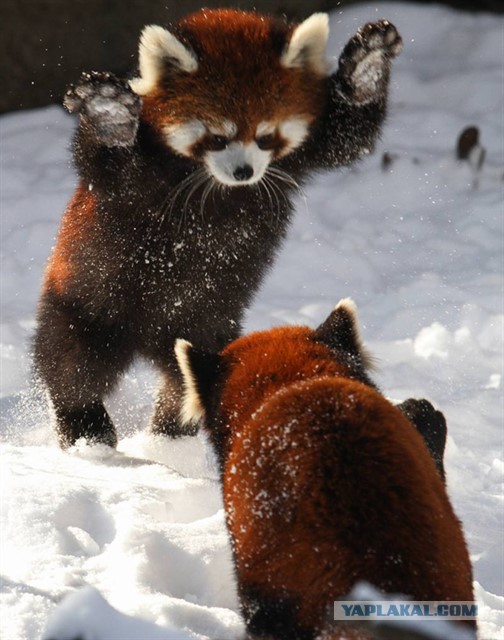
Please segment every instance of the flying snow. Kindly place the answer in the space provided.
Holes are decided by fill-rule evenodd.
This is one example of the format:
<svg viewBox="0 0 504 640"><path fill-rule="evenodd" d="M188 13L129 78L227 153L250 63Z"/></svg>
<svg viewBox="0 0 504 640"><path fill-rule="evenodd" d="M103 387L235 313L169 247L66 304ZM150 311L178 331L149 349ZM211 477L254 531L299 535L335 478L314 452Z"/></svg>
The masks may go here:
<svg viewBox="0 0 504 640"><path fill-rule="evenodd" d="M358 304L362 338L380 364L375 379L386 394L398 402L412 396L428 398L446 414L449 432L446 463L449 492L465 531L472 558L480 616L480 638L487 640L502 638L504 623L502 488L504 469L502 441L503 287L503 112L502 17L413 4L379 3L379 12L368 3L332 13L329 52L334 56L360 25L384 17L395 23L404 38L404 53L394 62L391 106L383 137L375 152L354 168L321 176L307 188L282 252L247 316L247 331L285 323L318 324L341 297L351 296ZM77 180L69 165L69 141L75 123L59 106L2 116L2 175L1 364L2 470L0 634L10 640L38 640L42 637L112 640L239 639L243 632L216 468L204 436L164 442L145 433L158 379L145 363L138 363L127 375L109 405L120 436L118 453L82 445L65 454L57 448L43 394L35 388L31 375L30 346L41 279L62 213ZM468 126L477 126L486 153L476 162L455 159L458 135Z"/></svg>

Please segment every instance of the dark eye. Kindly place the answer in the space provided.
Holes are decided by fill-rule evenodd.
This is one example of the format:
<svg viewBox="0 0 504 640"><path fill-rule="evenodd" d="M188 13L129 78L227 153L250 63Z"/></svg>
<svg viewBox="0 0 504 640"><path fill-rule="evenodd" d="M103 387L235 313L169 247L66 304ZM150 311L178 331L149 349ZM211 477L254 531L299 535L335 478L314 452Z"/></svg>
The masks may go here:
<svg viewBox="0 0 504 640"><path fill-rule="evenodd" d="M208 146L210 150L217 151L225 149L229 145L229 140L225 136L219 135L211 135L208 139Z"/></svg>
<svg viewBox="0 0 504 640"><path fill-rule="evenodd" d="M275 145L275 134L268 134L266 135L260 136L256 138L256 143L258 147L262 150L267 150L272 149Z"/></svg>

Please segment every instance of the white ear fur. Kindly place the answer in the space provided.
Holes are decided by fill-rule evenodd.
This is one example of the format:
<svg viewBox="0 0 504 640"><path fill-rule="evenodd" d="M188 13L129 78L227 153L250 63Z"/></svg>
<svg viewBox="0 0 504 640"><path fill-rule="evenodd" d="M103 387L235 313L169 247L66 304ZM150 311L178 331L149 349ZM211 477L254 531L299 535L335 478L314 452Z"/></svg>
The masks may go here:
<svg viewBox="0 0 504 640"><path fill-rule="evenodd" d="M329 32L329 19L327 13L315 13L297 26L294 30L287 46L281 57L281 63L284 67L291 68L296 68L308 67L322 75L327 75L327 65L325 59L325 50Z"/></svg>
<svg viewBox="0 0 504 640"><path fill-rule="evenodd" d="M360 351L364 350L360 336L357 315L357 308L356 304L352 298L348 297L340 300L335 306L334 310L344 309L351 320L352 325L354 334L356 339L357 345Z"/></svg>
<svg viewBox="0 0 504 640"><path fill-rule="evenodd" d="M183 385L184 389L183 394L182 406L179 414L182 424L197 424L205 415L205 411L200 397L198 391L194 374L192 370L188 353L192 346L190 342L182 339L177 339L175 346L175 352L178 364L183 376Z"/></svg>
<svg viewBox="0 0 504 640"><path fill-rule="evenodd" d="M355 303L352 298L348 297L340 300L335 306L335 310L341 308L345 309L350 316L352 316L354 326L357 328L357 307Z"/></svg>
<svg viewBox="0 0 504 640"><path fill-rule="evenodd" d="M361 340L357 316L357 307L352 298L348 297L340 300L335 307L335 310L340 309L344 309L350 317L352 324L356 342L359 351L365 368L371 370L376 369L375 361L363 344Z"/></svg>
<svg viewBox="0 0 504 640"><path fill-rule="evenodd" d="M145 95L155 88L167 64L171 65L181 71L189 73L195 72L198 67L198 62L193 52L189 49L169 31L157 25L149 25L144 28L140 39L139 52L139 63L140 77L130 81L130 85L133 91L140 95Z"/></svg>

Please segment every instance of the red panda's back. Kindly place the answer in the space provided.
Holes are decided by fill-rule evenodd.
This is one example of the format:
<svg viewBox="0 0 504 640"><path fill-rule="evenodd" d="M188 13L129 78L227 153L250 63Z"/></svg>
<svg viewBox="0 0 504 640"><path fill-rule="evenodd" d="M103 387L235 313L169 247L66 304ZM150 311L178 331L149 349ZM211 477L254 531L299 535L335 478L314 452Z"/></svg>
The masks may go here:
<svg viewBox="0 0 504 640"><path fill-rule="evenodd" d="M384 591L407 594L418 600L472 600L471 569L460 526L450 506L444 487L422 439L404 416L378 393L366 385L349 379L325 377L292 385L273 394L237 432L232 444L225 472L224 492L230 527L235 543L238 570L241 582L272 594L286 591L299 597L300 622L309 626L318 623L328 604L349 592L358 580L366 580Z"/></svg>

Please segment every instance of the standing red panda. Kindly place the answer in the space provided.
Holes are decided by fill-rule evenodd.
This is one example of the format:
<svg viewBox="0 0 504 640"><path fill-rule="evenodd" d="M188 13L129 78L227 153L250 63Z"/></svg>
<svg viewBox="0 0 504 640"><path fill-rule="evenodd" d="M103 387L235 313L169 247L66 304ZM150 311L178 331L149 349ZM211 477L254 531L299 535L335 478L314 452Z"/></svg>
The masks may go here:
<svg viewBox="0 0 504 640"><path fill-rule="evenodd" d="M233 547L239 594L249 635L280 640L307 640L315 638L328 624L332 603L348 594L356 583L364 580L384 592L405 594L415 600L473 600L471 565L461 527L453 511L442 480L424 442L406 416L381 395L368 377L369 359L359 339L353 302L344 299L316 331L305 327L278 328L236 339L217 355L195 349L185 340L176 341L176 354L184 379L183 421L188 424L202 423L219 460L228 529ZM408 401L409 409L417 402L425 413L426 401Z"/></svg>
<svg viewBox="0 0 504 640"><path fill-rule="evenodd" d="M239 334L242 317L282 241L292 213L291 199L298 187L313 171L349 163L370 151L384 121L391 59L401 50L401 40L395 28L385 20L364 26L344 47L336 73L329 74L324 57L329 18L317 13L298 25L252 13L229 10L202 10L180 21L170 31L156 25L144 28L139 49L139 75L128 83L108 73L87 73L66 94L65 107L80 116L74 143L74 160L81 180L67 209L43 283L34 348L35 367L48 391L56 419L56 430L61 447L69 447L81 437L115 446L116 433L103 401L136 355L144 357L162 371L165 380L157 401L152 424L153 432L175 436L182 433L178 419L180 379L172 354L175 337L182 336L212 350L218 350Z"/></svg>

